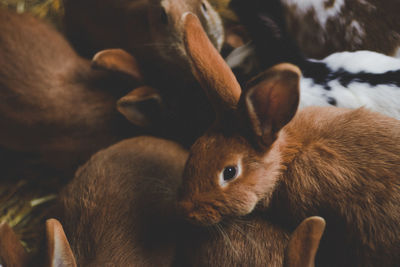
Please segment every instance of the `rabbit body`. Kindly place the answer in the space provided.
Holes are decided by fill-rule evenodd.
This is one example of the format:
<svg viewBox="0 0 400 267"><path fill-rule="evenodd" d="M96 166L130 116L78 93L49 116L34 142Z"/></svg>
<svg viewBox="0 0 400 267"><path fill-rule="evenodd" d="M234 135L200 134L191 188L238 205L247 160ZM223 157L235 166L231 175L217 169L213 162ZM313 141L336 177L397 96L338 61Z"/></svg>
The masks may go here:
<svg viewBox="0 0 400 267"><path fill-rule="evenodd" d="M180 237L178 241L176 262L174 266L252 266L256 267L267 266L283 266L285 249L288 243L290 231L266 220L253 216L237 220L228 220L215 227L204 229L201 227L191 227L181 230Z"/></svg>
<svg viewBox="0 0 400 267"><path fill-rule="evenodd" d="M332 53L342 51L370 50L382 53L391 56L399 56L400 40L400 20L396 13L400 6L398 1L389 1L367 0L362 1L354 0L334 0L330 1L314 0L297 1L293 0L279 0L283 8L284 17L290 34L307 56L315 58L322 58Z"/></svg>
<svg viewBox="0 0 400 267"><path fill-rule="evenodd" d="M324 266L377 266L382 264L386 266L396 266L399 261L400 241L400 229L396 223L400 210L398 203L400 199L400 183L399 152L400 124L396 121L362 109L354 111L312 107L300 112L281 132L270 153L277 147L281 158L280 169L283 170L277 178L274 191L268 200L264 199L261 206L272 207L271 216L279 220L294 222L310 214L324 216L328 223L327 231L317 261ZM266 175L265 180L271 178ZM261 160L267 161L268 157Z"/></svg>
<svg viewBox="0 0 400 267"><path fill-rule="evenodd" d="M2 100L0 107L0 147L6 151L19 151L19 161L23 153L33 165L42 164L57 170L71 173L77 165L83 163L92 153L101 148L109 145L138 131L139 130L120 115L115 107L116 101L131 90L138 86L139 82L137 78L111 71L91 69L91 62L78 56L63 37L51 27L27 14L19 14L0 8L0 96Z"/></svg>
<svg viewBox="0 0 400 267"><path fill-rule="evenodd" d="M236 9L236 12L245 12L252 9L253 14L265 11L269 13L281 25L281 29L287 30L287 35L297 43L301 51L308 57L321 59L335 52L347 51L368 50L384 54L390 56L399 57L400 37L400 20L397 15L396 11L400 9L400 3L395 0L380 1L376 0L332 0L328 1L320 0L306 0L302 1L294 0L252 0L248 1L240 0L232 0L231 3L234 6L242 5L242 10Z"/></svg>
<svg viewBox="0 0 400 267"><path fill-rule="evenodd" d="M317 231L316 236L312 236L305 230L300 231L305 235L304 240L296 240L302 248L295 248L288 257L284 254L290 240L290 231L259 217L250 216L241 220L228 221L212 231L193 227L180 220L176 213L176 200L183 170L188 152L173 142L151 137L137 137L123 141L97 153L83 166L77 172L75 177L60 195L59 204L56 210L64 227L72 254L77 266L225 266L229 264L235 265L268 266L282 266L285 261L289 261L291 267L299 266L290 261L294 256L314 264L314 254L311 248L312 244L317 247L324 227L309 226ZM316 240L306 242L310 237ZM58 260L56 255L51 261ZM66 258L64 263L71 259Z"/></svg>
<svg viewBox="0 0 400 267"><path fill-rule="evenodd" d="M193 71L209 97L217 114L217 119L210 129L193 144L185 168L179 206L188 220L200 225L214 225L228 218L256 214L286 227L293 228L302 220L311 215L323 216L327 222L327 228L316 261L316 266L396 266L400 259L400 228L398 222L400 211L400 121L363 108L354 110L332 107L308 107L297 111L300 97L300 69L290 64L279 64L269 69L250 83L243 93L233 74L209 43L195 17L188 15L185 20L186 30L186 48L193 61ZM198 52L207 50L207 58Z"/></svg>
<svg viewBox="0 0 400 267"><path fill-rule="evenodd" d="M134 56L137 60L144 77L145 83L159 91L163 100L165 118L161 121L169 120L168 129L181 129L177 132L186 131L178 136L167 136L184 144L189 147L197 137L201 135L212 121L212 110L209 106L204 94L190 71L189 63L182 42L182 29L181 16L186 12L191 12L200 17L209 37L217 49L221 49L224 38L224 33L222 23L218 14L206 0L136 0L132 1L122 0L88 0L84 1L76 0L65 0L65 25L68 38L80 54L86 57L90 57L99 50L111 48L122 48ZM192 122L194 117L196 122Z"/></svg>
<svg viewBox="0 0 400 267"><path fill-rule="evenodd" d="M327 221L326 235L321 244L320 256L316 261L323 266L396 266L399 261L400 238L400 229L397 222L400 215L400 208L398 204L400 200L400 123L396 120L363 109L351 110L332 108L309 107L300 111L291 122L280 131L276 141L270 146L261 150L252 148L253 141L238 129L247 127L234 120L229 122L221 134L218 128L211 129L193 145L192 152L185 170L183 193L193 203L184 208L194 221L217 221L226 216L239 216L258 210L264 210L270 220L292 226L308 216L317 215L324 217ZM226 166L239 164L242 176L224 189L218 183L220 173Z"/></svg>
<svg viewBox="0 0 400 267"><path fill-rule="evenodd" d="M78 266L170 266L174 257L176 242L176 229L180 224L176 222L175 205L177 189L181 181L181 175L188 152L173 142L151 137L138 137L125 140L97 153L83 166L79 169L74 178L60 194L58 208L56 209Z"/></svg>
<svg viewBox="0 0 400 267"><path fill-rule="evenodd" d="M79 0L65 0L65 23L67 35L79 53L87 57L91 57L100 50L110 48L121 48L132 54L138 61L148 84L158 89L163 88L169 91L173 91L186 82L194 82L183 47L181 17L186 12L191 12L201 18L202 24L206 30L209 37L217 48L221 49L224 37L222 22L218 14L206 0L136 0L132 1L122 0L117 1L111 0L92 0L83 2Z"/></svg>

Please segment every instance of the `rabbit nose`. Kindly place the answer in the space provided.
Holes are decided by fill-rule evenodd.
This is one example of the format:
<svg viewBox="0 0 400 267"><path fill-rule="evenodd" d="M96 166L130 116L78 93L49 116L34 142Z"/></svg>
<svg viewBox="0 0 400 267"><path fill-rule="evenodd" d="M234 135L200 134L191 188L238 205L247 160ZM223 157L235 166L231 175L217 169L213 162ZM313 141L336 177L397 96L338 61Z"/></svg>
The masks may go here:
<svg viewBox="0 0 400 267"><path fill-rule="evenodd" d="M183 216L183 217L187 217L188 214L191 214L194 209L194 204L192 202L188 201L180 201L178 205L179 214Z"/></svg>
<svg viewBox="0 0 400 267"><path fill-rule="evenodd" d="M201 221L201 217L198 213L198 211L194 203L189 201L184 201L186 202L180 202L179 206L180 206L179 212L180 214L183 218L191 223L195 224L199 224L199 221Z"/></svg>

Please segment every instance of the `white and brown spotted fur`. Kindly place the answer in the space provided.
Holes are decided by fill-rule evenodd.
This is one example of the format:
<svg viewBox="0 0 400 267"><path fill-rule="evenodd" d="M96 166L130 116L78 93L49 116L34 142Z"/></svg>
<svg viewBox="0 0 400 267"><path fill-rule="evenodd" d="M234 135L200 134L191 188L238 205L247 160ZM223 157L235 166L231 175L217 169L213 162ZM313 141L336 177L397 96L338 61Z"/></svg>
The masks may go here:
<svg viewBox="0 0 400 267"><path fill-rule="evenodd" d="M277 7L272 14L263 0L246 1L236 0L231 2L241 21L247 28L251 34L253 41L248 44L233 51L226 59L243 85L249 79L275 64L289 62L298 65L302 72L302 78L300 84L301 95L300 108L308 106L333 106L349 108L365 107L395 118L400 119L400 60L385 55L370 51L342 52L334 53L321 60L317 60L304 57L297 46L292 40L284 28L284 22L278 17L282 10Z"/></svg>
<svg viewBox="0 0 400 267"><path fill-rule="evenodd" d="M289 33L298 44L301 49L307 56L315 58L322 58L334 52L364 50L369 50L379 52L391 56L400 56L400 19L397 12L400 8L400 3L396 1L364 0L279 0L283 8L284 17ZM270 0L262 0L267 3Z"/></svg>

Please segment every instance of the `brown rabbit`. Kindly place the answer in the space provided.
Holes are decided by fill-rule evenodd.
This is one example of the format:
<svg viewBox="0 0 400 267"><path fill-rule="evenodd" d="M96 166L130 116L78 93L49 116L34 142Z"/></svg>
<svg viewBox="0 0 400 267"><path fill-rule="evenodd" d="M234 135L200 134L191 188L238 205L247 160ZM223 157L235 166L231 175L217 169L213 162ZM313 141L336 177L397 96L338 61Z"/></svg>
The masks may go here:
<svg viewBox="0 0 400 267"><path fill-rule="evenodd" d="M83 166L78 170L73 180L61 193L57 210L73 253L68 253L69 247L65 241L55 249L60 251L52 254L51 262L73 262L72 254L78 266L170 266L174 257L175 247L176 228L179 224L175 220L175 207L177 190L181 182L181 177L184 165L187 158L187 151L173 142L151 137L139 137L125 140L97 153ZM62 234L56 234L54 243L58 243L58 237L64 238ZM55 230L58 233L63 229L57 226ZM61 255L69 255L65 258L63 257L57 259Z"/></svg>
<svg viewBox="0 0 400 267"><path fill-rule="evenodd" d="M178 250L175 256L178 260L174 262L172 266L273 266L300 267L313 267L316 254L325 225L325 221L319 217L310 217L303 221L291 235L288 246L288 233L278 227L261 220L250 222L247 233L234 234L245 229L236 223L233 231L225 227L226 232L224 236L212 235L212 239L209 234L198 236L194 241L192 236L180 231L180 236L188 243L183 246L184 250ZM7 266L20 267L36 265L47 266L78 266L61 223L55 219L48 219L46 223L46 244L45 259L40 260L30 259L28 254L24 250L12 229L4 223L0 228L0 264L3 263ZM125 250L126 243L112 248L116 258L115 262L108 264L99 261L100 266L125 266L130 265L140 266L155 264L154 259L160 255L140 255L141 251L135 251L136 257L133 262L121 263L125 255L119 253ZM147 257L147 262L142 265L138 265L141 259L145 260ZM170 245L172 249L166 249L172 252L175 245L172 241ZM102 258L102 250L94 258ZM248 234L254 234L255 240L250 238ZM111 232L118 228L110 228Z"/></svg>
<svg viewBox="0 0 400 267"><path fill-rule="evenodd" d="M324 218L316 217L312 217L308 218L301 223L292 234L287 230L258 216L247 216L237 220L229 220L210 228L190 228L185 232L180 232L180 240L177 252L177 263L173 266L261 266L309 267L314 266L314 260L320 240L324 230L325 224Z"/></svg>
<svg viewBox="0 0 400 267"><path fill-rule="evenodd" d="M245 13L255 7L256 9L252 11L254 18L258 10L264 10L268 12L271 17L287 30L292 39L294 39L304 54L309 57L314 58L323 58L335 52L365 50L375 51L386 55L400 57L400 19L397 12L400 8L400 2L396 0L386 0L384 1L374 0L264 0L232 0L230 3L233 8L241 8L241 13Z"/></svg>
<svg viewBox="0 0 400 267"><path fill-rule="evenodd" d="M132 54L138 61L148 83L156 88L165 87L167 82L170 91L175 89L174 87L182 84L184 80L194 81L184 49L182 41L182 32L181 17L186 12L191 12L197 15L215 47L220 51L224 38L224 33L221 20L218 14L206 0L91 0L64 0L65 8L65 23L67 35L79 53L87 57L91 57L99 50L118 47L123 49Z"/></svg>
<svg viewBox="0 0 400 267"><path fill-rule="evenodd" d="M241 95L241 89L229 68L210 43L195 15L189 14L185 16L185 43L194 73L205 90L217 113L217 119L214 124L192 147L185 169L180 198L180 207L188 220L203 225L213 225L228 217L237 217L255 212L288 227L293 227L308 216L317 215L324 217L327 222L326 236L322 241L317 263L323 266L397 266L400 261L400 229L398 222L400 215L400 139L400 121L364 109L350 110L346 109L311 107L298 111L300 70L291 64L280 64L268 70L248 85L249 89Z"/></svg>
<svg viewBox="0 0 400 267"><path fill-rule="evenodd" d="M220 17L207 0L116 0L64 0L65 10L65 23L67 35L79 52L87 57L91 57L100 50L109 48L120 47L137 57L140 63L153 65L157 62L164 64L170 63L169 68L179 66L183 62L186 67L188 63L185 58L182 40L182 33L180 20L183 13L192 12L200 18L209 37L217 49L221 49L224 37L222 23Z"/></svg>
<svg viewBox="0 0 400 267"><path fill-rule="evenodd" d="M65 8L65 22L67 35L76 48L83 56L90 57L100 49L115 48L121 48L132 54L136 58L144 76L145 83L159 90L168 111L169 128L182 130L187 132L179 139L187 139L190 146L196 138L200 136L212 121L213 117L212 109L209 105L203 92L192 75L182 40L182 29L181 18L184 13L190 11L198 16L209 37L217 49L221 49L224 38L224 33L220 17L207 0L69 0L64 0Z"/></svg>
<svg viewBox="0 0 400 267"><path fill-rule="evenodd" d="M20 15L5 9L0 9L0 99L0 157L2 161L1 167L3 175L5 168L12 169L12 162L17 162L15 168L21 169L21 157L23 153L31 165L55 169L59 175L68 177L73 174L77 166L85 161L96 151L120 140L141 132L122 116L115 107L119 98L118 109L135 125L148 127L153 121L156 126L178 132L175 128L164 127L160 124L168 125L166 120L159 118L163 113L160 95L153 88L143 86L142 76L134 58L122 50L115 49L99 52L91 62L78 56L64 38L50 26L27 14ZM165 131L154 131L161 135L168 135ZM9 159L12 152L17 152L13 160ZM137 90L130 91L138 86Z"/></svg>

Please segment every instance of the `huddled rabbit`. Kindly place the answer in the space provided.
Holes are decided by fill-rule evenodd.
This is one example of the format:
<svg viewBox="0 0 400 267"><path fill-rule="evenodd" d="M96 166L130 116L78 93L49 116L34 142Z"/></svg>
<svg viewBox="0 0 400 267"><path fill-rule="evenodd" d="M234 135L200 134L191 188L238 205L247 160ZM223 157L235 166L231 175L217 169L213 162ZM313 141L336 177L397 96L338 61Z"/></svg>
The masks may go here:
<svg viewBox="0 0 400 267"><path fill-rule="evenodd" d="M67 35L74 46L82 54L89 57L101 49L121 47L136 58L144 76L145 83L157 89L160 93L164 101L170 122L170 128L179 128L185 125L186 134L180 139L190 139L187 143L192 143L196 137L200 136L212 121L213 114L204 94L191 73L189 63L185 54L182 39L182 32L181 17L184 12L194 12L200 19L215 47L221 49L224 39L224 31L220 17L207 0L110 0L64 0L65 8L65 24Z"/></svg>
<svg viewBox="0 0 400 267"><path fill-rule="evenodd" d="M273 65L284 62L292 63L300 67L302 74L301 84L300 107L316 105L321 106L333 106L351 108L355 108L363 106L372 110L377 111L392 117L400 119L400 59L393 58L385 55L370 51L343 52L335 53L321 60L309 59L303 56L296 44L292 41L285 28L283 19L278 15L284 12L278 8L270 10L267 1L261 0L244 1L240 0L235 0L230 3L241 21L245 25L254 41L233 51L226 60L237 75L239 81L243 84L250 79Z"/></svg>
<svg viewBox="0 0 400 267"><path fill-rule="evenodd" d="M314 260L325 225L325 221L319 217L310 217L303 221L294 231L286 229L259 216L246 216L239 219L227 220L212 227L201 229L204 227L193 227L180 232L175 266L249 266L260 267L264 266L309 267L314 266Z"/></svg>
<svg viewBox="0 0 400 267"><path fill-rule="evenodd" d="M170 266L201 266L207 262L215 266L244 263L254 266L274 266L283 264L286 247L288 266L302 266L295 262L313 261L325 224L323 218L308 218L295 230L288 245L290 231L258 218L250 218L222 226L223 235L210 235L201 231L204 235L199 236L199 231L184 224L177 215L175 204L185 162L187 158L187 151L173 142L152 137L137 137L122 141L95 154L85 165L81 167L74 178L62 192L51 214L59 219L49 219L46 224L46 239L42 252L37 255L28 255L20 244L19 239L7 224L0 225L0 260L7 266Z"/></svg>
<svg viewBox="0 0 400 267"><path fill-rule="evenodd" d="M184 171L183 184L181 188L179 207L187 220L203 225L214 225L227 219L253 214L287 227L293 227L307 217L317 215L326 219L327 226L316 261L323 266L397 266L400 260L400 228L398 222L400 213L400 121L362 108L354 110L334 107L309 107L298 111L299 98L300 70L292 64L282 63L267 70L259 80L242 93L241 88L230 69L209 41L196 17L190 13L184 16L185 32L185 46L192 63L192 70L206 92L216 112L217 118L211 127L192 147Z"/></svg>
<svg viewBox="0 0 400 267"><path fill-rule="evenodd" d="M249 244L249 238L242 232L238 237L230 233L226 234L222 238L214 235L207 247L204 246L204 237L193 240L191 235L183 237L187 242L186 251L178 250L175 255L175 259L172 265L168 264L169 258L164 258L165 264L160 265L175 266L228 266L232 264L236 266L274 266L297 267L314 267L315 258L325 226L325 221L320 217L311 217L304 220L289 237L287 233L265 223L256 223L257 227L248 229L261 237L258 245L253 239ZM0 262L8 266L18 267L35 266L64 267L83 266L79 265L61 223L56 219L48 219L46 223L45 236L45 249L40 255L32 258L25 250L13 230L6 224L0 225ZM151 255L147 255L140 250L135 250L130 254L136 257L127 257L124 252L132 242L127 242L111 248L110 253L101 250L93 256L92 262L96 262L102 266L154 266L159 263L160 257L165 257L165 252L153 250ZM170 242L170 247L164 250L173 252L175 244ZM134 242L133 246L140 248L143 243L139 241L136 245ZM90 249L96 249L96 244L89 244ZM236 250L236 246L242 242L244 246ZM156 245L155 240L151 240L150 245ZM252 247L258 252L253 255ZM189 261L181 261L182 257ZM112 259L107 258L113 253ZM206 250L209 255L203 254ZM111 232L117 228L111 228Z"/></svg>
<svg viewBox="0 0 400 267"><path fill-rule="evenodd" d="M5 9L0 9L0 96L2 100L0 104L0 152L3 164L1 169L15 169L25 171L36 166L41 172L45 168L56 171L58 175L68 177L72 176L78 165L84 163L93 153L118 141L144 132L141 128L147 128L151 133L185 142L186 138L193 139L187 126L179 128L173 121L158 91L143 84L143 78L135 59L128 53L118 49L101 50L91 61L79 57L60 33L47 24L27 14L18 14ZM21 162L23 158L31 168L22 167ZM125 115L128 120L123 117L118 111Z"/></svg>
<svg viewBox="0 0 400 267"><path fill-rule="evenodd" d="M302 52L309 57L318 58L323 58L335 52L347 51L366 50L374 51L391 56L400 56L400 19L396 13L400 8L400 2L395 0L382 1L374 0L297 0L259 0L261 6L271 14L280 19L284 22L284 26L288 33L298 44ZM250 1L244 1L251 5Z"/></svg>

